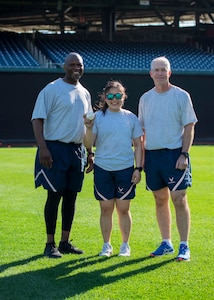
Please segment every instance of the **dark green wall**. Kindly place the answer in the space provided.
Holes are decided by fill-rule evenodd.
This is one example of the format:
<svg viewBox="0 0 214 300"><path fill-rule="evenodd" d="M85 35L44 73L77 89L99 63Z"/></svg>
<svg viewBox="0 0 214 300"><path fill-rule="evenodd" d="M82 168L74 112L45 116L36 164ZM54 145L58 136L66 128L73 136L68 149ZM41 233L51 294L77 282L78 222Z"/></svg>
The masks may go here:
<svg viewBox="0 0 214 300"><path fill-rule="evenodd" d="M34 139L30 120L33 107L38 93L48 82L64 75L59 71L50 72L20 72L16 71L12 72L5 71L0 73L0 80L1 84L0 95L0 142L15 141L33 141ZM214 141L214 120L213 116L214 112L214 75L184 75L172 74L171 81L173 84L177 85L186 90L190 93L199 121L196 126L195 141L198 142ZM93 104L98 98L98 93L101 92L106 83L110 79L119 79L126 86L128 97L125 104L125 108L129 109L137 114L138 101L143 92L151 88L154 84L148 74L109 74L105 73L99 74L86 73L80 81L91 92Z"/></svg>

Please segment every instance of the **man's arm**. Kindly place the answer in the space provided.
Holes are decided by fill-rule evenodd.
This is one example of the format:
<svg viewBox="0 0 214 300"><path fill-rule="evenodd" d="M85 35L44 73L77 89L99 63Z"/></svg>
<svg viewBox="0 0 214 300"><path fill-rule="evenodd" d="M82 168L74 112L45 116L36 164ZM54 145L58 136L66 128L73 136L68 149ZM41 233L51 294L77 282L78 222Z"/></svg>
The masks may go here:
<svg viewBox="0 0 214 300"><path fill-rule="evenodd" d="M187 124L184 128L183 138L182 145L182 152L189 152L190 149L192 145L194 137L194 125L196 124L192 123L189 123L191 124Z"/></svg>
<svg viewBox="0 0 214 300"><path fill-rule="evenodd" d="M34 119L33 118L32 123L34 134L37 144L39 151L40 164L44 166L44 167L51 168L52 166L52 162L53 162L51 154L48 149L44 138L43 131L43 119Z"/></svg>
<svg viewBox="0 0 214 300"><path fill-rule="evenodd" d="M194 137L194 127L195 123L188 123L184 128L183 138L182 143L182 149L181 154L178 159L176 163L176 168L179 169L183 170L184 169L188 166L188 161L189 151L192 145Z"/></svg>

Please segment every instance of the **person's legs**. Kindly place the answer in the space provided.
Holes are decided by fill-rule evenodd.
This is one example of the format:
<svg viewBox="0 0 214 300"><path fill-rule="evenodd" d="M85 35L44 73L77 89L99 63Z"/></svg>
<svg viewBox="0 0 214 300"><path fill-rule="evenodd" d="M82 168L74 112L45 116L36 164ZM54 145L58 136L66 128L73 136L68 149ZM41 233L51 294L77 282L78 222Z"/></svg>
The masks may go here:
<svg viewBox="0 0 214 300"><path fill-rule="evenodd" d="M177 190L179 191L175 191L171 192L171 195L174 206L175 207L176 217L177 226L180 237L180 241L184 241L187 242L189 237L190 225L190 211L189 206L187 200L186 191L184 190Z"/></svg>
<svg viewBox="0 0 214 300"><path fill-rule="evenodd" d="M102 201L100 201L100 211L101 209L100 218L100 225L103 238L104 242L103 247L100 253L98 254L101 256L105 256L109 257L113 252L113 248L111 245L111 235L113 223L113 218L112 220L114 208L114 199L110 199L112 200Z"/></svg>
<svg viewBox="0 0 214 300"><path fill-rule="evenodd" d="M117 199L116 201L116 205L118 216L119 225L122 237L122 243L120 249L119 256L130 256L131 249L130 248L128 242L129 244L130 231L131 233L132 219L130 209L130 200L121 200Z"/></svg>
<svg viewBox="0 0 214 300"><path fill-rule="evenodd" d="M70 236L70 233L72 225L75 212L75 206L77 194L78 193L67 189L66 188L63 192L63 198L61 211L62 213L62 229L61 242L68 241Z"/></svg>
<svg viewBox="0 0 214 300"><path fill-rule="evenodd" d="M150 256L154 257L155 256L161 256L167 254L174 253L174 250L171 241L171 215L170 206L169 204L170 196L168 187L166 187L156 191L152 191L155 199L156 207L156 214L159 227L162 239L162 243L161 244L154 252L150 253Z"/></svg>
<svg viewBox="0 0 214 300"><path fill-rule="evenodd" d="M186 190L179 190L171 192L171 195L172 199L175 209L177 226L180 238L180 245L178 254L177 259L179 261L186 260L184 261L189 261L190 259L190 250L188 244L189 235L190 229L190 211L189 206L187 201Z"/></svg>
<svg viewBox="0 0 214 300"><path fill-rule="evenodd" d="M72 253L73 254L81 254L84 252L83 251L72 245L69 240L74 216L75 212L75 206L77 194L77 192L72 191L66 188L63 192L62 211L62 227L61 240L59 244L59 249L61 253L66 254Z"/></svg>
<svg viewBox="0 0 214 300"><path fill-rule="evenodd" d="M156 209L156 214L159 227L161 235L163 240L168 239L170 240L171 238L171 214L169 202L170 196L169 191L170 190L166 187L156 191L153 191L154 199L155 197Z"/></svg>
<svg viewBox="0 0 214 300"><path fill-rule="evenodd" d="M109 243L110 245L111 239L111 235L113 223L112 217L114 208L114 199L110 199L112 200L104 201L100 201L100 207L101 211L100 218L100 225L104 243Z"/></svg>
<svg viewBox="0 0 214 300"><path fill-rule="evenodd" d="M130 200L118 200L117 198L116 202L116 206L118 215L119 226L121 231L122 237L122 242L124 243L128 243L129 241L130 233L132 224L132 220L130 210Z"/></svg>
<svg viewBox="0 0 214 300"><path fill-rule="evenodd" d="M58 211L58 208L61 197L61 193L57 192L49 191L47 192L48 194L47 199L44 210L44 214L46 226L47 239L47 243L55 243L54 237L56 228L56 224Z"/></svg>
<svg viewBox="0 0 214 300"><path fill-rule="evenodd" d="M44 251L44 255L50 258L59 258L62 256L55 244L55 235L57 216L59 203L61 198L61 193L49 191L48 192L47 200L45 205L44 212L46 227L47 237L47 241L46 246Z"/></svg>

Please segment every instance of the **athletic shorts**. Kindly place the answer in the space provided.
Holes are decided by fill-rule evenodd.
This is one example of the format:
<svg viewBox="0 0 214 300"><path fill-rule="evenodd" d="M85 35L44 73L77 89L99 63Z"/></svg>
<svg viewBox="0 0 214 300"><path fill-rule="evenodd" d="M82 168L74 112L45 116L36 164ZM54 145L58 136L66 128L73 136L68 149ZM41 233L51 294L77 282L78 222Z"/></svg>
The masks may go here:
<svg viewBox="0 0 214 300"><path fill-rule="evenodd" d="M117 198L117 199L122 200L129 200L134 198L135 196L135 191L136 185L134 185L131 181L132 175L135 167L131 167L123 170L115 171L107 171L103 169L96 165L94 165L94 194L96 199L99 200L109 200Z"/></svg>
<svg viewBox="0 0 214 300"><path fill-rule="evenodd" d="M153 191L161 189L165 187L168 187L170 191L182 190L192 185L192 178L190 161L188 158L188 167L184 170L179 170L175 168L177 160L181 153L181 148L176 149L145 150L145 165L144 169L146 177L146 181L147 189Z"/></svg>
<svg viewBox="0 0 214 300"><path fill-rule="evenodd" d="M86 158L86 153L85 149L82 144L67 143L63 143L58 141L46 141L47 146L51 154L53 159L52 168L47 168L41 165L39 161L39 150L37 150L35 162L35 169L34 173L35 179L35 187L43 186L47 190L56 192L60 192L67 188L73 191L77 192L81 191L83 181L84 177L84 170Z"/></svg>

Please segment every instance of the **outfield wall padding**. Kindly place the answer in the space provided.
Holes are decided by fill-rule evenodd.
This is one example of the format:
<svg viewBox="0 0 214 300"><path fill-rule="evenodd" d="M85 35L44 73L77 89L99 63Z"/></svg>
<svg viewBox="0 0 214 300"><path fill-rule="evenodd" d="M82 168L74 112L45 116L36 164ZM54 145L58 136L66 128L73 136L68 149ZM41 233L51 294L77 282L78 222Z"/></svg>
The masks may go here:
<svg viewBox="0 0 214 300"><path fill-rule="evenodd" d="M38 71L34 72L18 71L11 71L6 71L0 72L0 80L1 84L0 95L0 142L11 141L22 141L29 142L34 140L31 123L31 114L37 96L40 90L49 82L59 77L63 77L63 70L54 70ZM193 104L199 120L195 130L195 141L214 141L214 75L206 74L178 74L174 73L171 78L172 83L181 87L188 91L192 98ZM93 105L98 99L98 95L102 90L106 83L110 79L115 79L119 80L126 86L127 90L128 98L125 103L125 108L129 109L137 114L138 101L142 93L153 87L153 83L149 75L145 73L141 74L115 73L94 73L86 71L81 81L84 86L91 92Z"/></svg>

